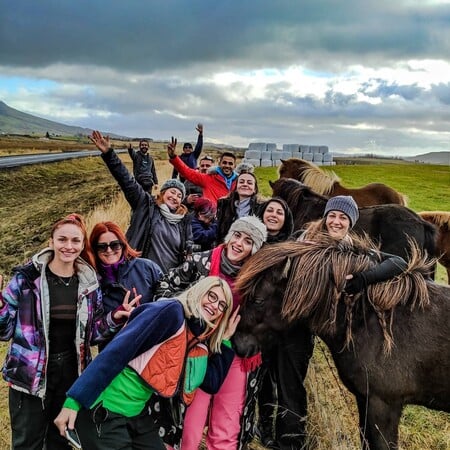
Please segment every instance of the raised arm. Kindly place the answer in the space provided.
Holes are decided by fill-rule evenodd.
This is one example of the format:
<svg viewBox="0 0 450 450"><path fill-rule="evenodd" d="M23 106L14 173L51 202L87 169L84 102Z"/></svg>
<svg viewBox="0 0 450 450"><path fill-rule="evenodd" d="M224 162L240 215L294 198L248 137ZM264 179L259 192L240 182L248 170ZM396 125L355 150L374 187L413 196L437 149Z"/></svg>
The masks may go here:
<svg viewBox="0 0 450 450"><path fill-rule="evenodd" d="M199 123L196 128L196 129L198 133L198 137L196 145L193 153L197 161L202 151L203 145L203 124Z"/></svg>
<svg viewBox="0 0 450 450"><path fill-rule="evenodd" d="M110 140L109 136L104 137L100 131L96 130L89 136L89 138L96 146L102 153L107 153L111 147L110 142Z"/></svg>
<svg viewBox="0 0 450 450"><path fill-rule="evenodd" d="M104 137L99 131L94 131L91 136L89 136L90 139L102 153L102 158L112 175L116 179L124 194L126 199L134 211L147 199L147 194L131 174L118 156L111 147L109 136Z"/></svg>
<svg viewBox="0 0 450 450"><path fill-rule="evenodd" d="M183 177L195 184L202 187L206 186L210 180L209 175L200 173L196 170L190 168L177 156L176 151L177 139L172 136L171 141L168 145L168 151L169 161L179 173Z"/></svg>

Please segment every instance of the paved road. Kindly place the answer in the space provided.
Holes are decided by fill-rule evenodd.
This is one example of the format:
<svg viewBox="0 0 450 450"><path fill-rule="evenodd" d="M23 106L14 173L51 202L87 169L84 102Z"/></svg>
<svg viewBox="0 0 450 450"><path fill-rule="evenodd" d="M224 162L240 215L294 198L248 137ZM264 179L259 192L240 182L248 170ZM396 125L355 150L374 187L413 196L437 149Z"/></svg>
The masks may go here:
<svg viewBox="0 0 450 450"><path fill-rule="evenodd" d="M100 152L97 150L86 150L82 151L69 152L57 153L51 153L27 155L20 156L0 157L0 169L3 169L17 167L25 165L53 162L91 156L99 156ZM126 149L116 149L116 153L121 153L126 152Z"/></svg>

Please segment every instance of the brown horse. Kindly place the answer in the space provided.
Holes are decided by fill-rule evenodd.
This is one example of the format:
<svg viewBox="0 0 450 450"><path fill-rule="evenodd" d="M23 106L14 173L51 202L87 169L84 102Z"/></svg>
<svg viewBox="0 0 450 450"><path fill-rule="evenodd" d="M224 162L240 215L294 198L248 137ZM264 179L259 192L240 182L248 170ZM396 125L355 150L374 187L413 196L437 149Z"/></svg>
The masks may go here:
<svg viewBox="0 0 450 450"><path fill-rule="evenodd" d="M387 204L398 204L406 206L406 197L392 188L382 183L371 183L360 188L353 189L344 187L340 183L340 179L334 172L321 170L319 167L310 162L297 158L291 158L287 160L281 160L282 163L279 169L279 174L280 178L293 178L303 183L319 194L331 197L338 195L351 195L357 203L359 207Z"/></svg>
<svg viewBox="0 0 450 450"><path fill-rule="evenodd" d="M436 245L436 252L439 257L438 261L446 268L448 278L448 282L450 285L450 212L438 211L426 211L418 213L423 219L435 225L438 229L438 235Z"/></svg>
<svg viewBox="0 0 450 450"><path fill-rule="evenodd" d="M279 331L291 326L296 327L306 326L326 343L330 350L340 377L345 385L356 398L359 414L359 423L363 448L373 450L396 450L398 443L398 425L404 405L415 404L450 413L450 385L448 377L450 370L450 287L428 281L422 276L429 271L429 263L419 255L415 247L411 252L412 256L406 271L395 279L369 286L365 292L350 297L343 294L346 274L368 269L376 263L370 255L368 246L355 240L353 244L333 241L324 237L320 242L289 242L263 247L241 269L236 286L242 295L241 320L233 338L238 354L250 356L261 348L271 344Z"/></svg>

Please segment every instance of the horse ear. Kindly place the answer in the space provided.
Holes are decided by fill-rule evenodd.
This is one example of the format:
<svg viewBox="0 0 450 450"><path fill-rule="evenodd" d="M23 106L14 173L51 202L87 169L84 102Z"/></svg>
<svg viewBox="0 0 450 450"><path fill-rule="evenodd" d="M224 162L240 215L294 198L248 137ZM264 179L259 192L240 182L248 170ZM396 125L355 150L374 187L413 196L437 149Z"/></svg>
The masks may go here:
<svg viewBox="0 0 450 450"><path fill-rule="evenodd" d="M272 189L274 185L274 184L275 183L269 180L269 184Z"/></svg>
<svg viewBox="0 0 450 450"><path fill-rule="evenodd" d="M280 160L283 165L286 161L282 159L280 159Z"/></svg>

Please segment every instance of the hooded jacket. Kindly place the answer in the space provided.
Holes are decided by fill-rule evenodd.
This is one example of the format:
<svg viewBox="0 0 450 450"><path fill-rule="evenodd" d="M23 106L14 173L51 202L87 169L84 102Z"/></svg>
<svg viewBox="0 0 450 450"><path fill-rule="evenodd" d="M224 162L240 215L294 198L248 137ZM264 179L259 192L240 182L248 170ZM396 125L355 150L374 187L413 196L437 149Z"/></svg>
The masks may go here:
<svg viewBox="0 0 450 450"><path fill-rule="evenodd" d="M29 263L15 269L13 277L3 292L4 307L0 311L0 340L11 342L3 368L3 378L16 389L44 399L46 392L46 371L49 349L50 304L48 283L45 274L45 270L53 255L53 250L48 248L35 255ZM78 372L81 373L92 360L90 346L109 338L120 328L111 320L111 316L104 316L101 292L94 269L79 257L76 264L79 283L76 322L76 332L75 345L78 363Z"/></svg>
<svg viewBox="0 0 450 450"><path fill-rule="evenodd" d="M190 168L184 164L180 157L176 156L176 157L169 159L169 161L179 173L183 177L194 184L203 188L203 196L212 201L215 206L217 203L218 199L227 195L235 188L237 175L234 173L227 179L221 174L219 168L214 168L207 173L206 174Z"/></svg>

